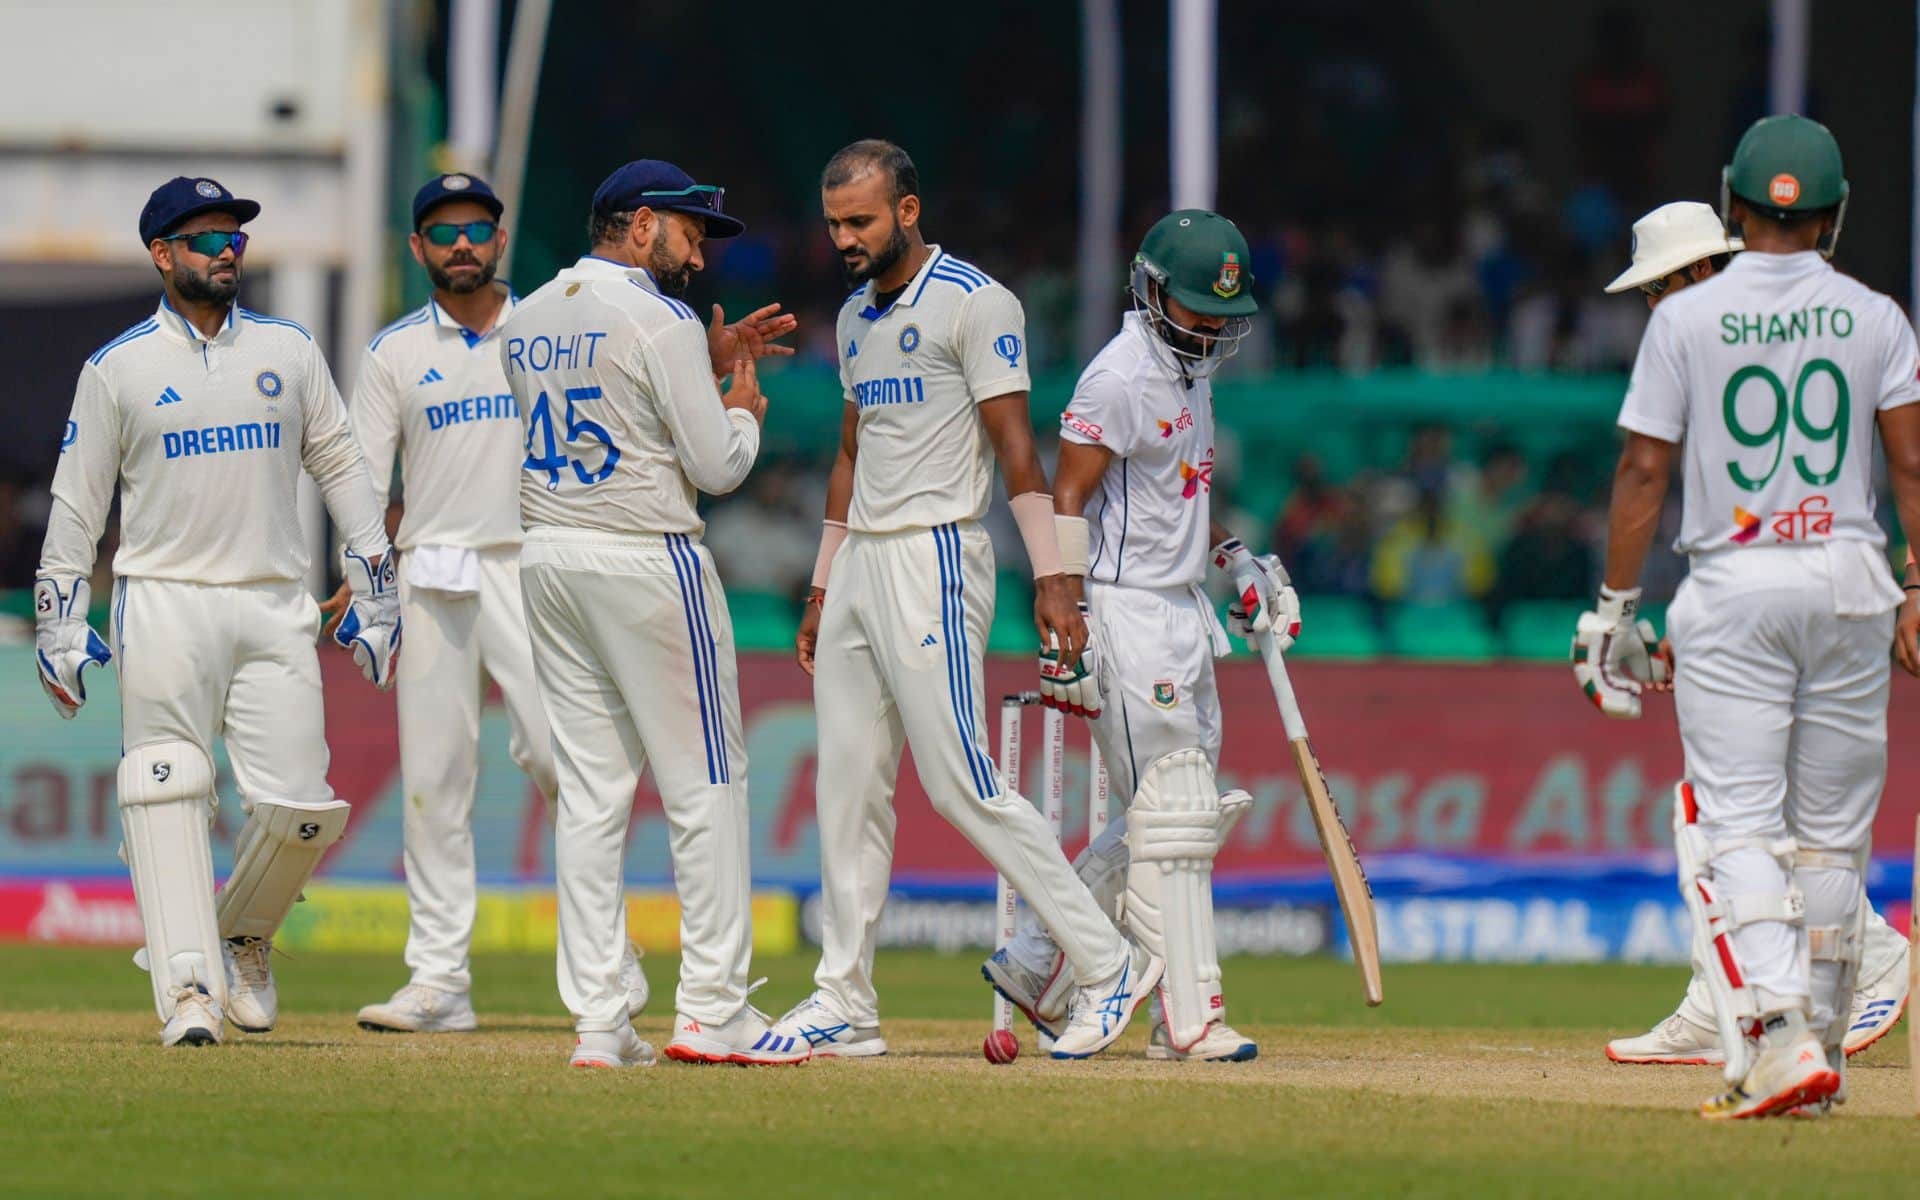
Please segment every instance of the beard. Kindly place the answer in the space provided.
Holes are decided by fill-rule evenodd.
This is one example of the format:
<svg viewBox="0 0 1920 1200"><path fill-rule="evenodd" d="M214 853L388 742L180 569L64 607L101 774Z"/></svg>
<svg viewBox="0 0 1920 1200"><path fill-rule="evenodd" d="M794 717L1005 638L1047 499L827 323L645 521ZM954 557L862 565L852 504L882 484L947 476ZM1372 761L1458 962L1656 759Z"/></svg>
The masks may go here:
<svg viewBox="0 0 1920 1200"><path fill-rule="evenodd" d="M493 280L497 270L498 260L482 261L476 256L461 255L450 259L440 267L427 262L426 269L434 288L458 295L472 294L488 286ZM457 265L479 266L478 272L468 276L454 277L448 269Z"/></svg>
<svg viewBox="0 0 1920 1200"><path fill-rule="evenodd" d="M177 291L182 298L191 302L223 304L230 303L237 295L239 283L239 269L236 262L232 274L216 280L211 275L211 269L205 274L195 272L176 261L171 277Z"/></svg>
<svg viewBox="0 0 1920 1200"><path fill-rule="evenodd" d="M864 267L855 266L852 259L843 256L842 265L846 281L854 286L882 276L900 262L910 248L910 244L897 220L889 239L877 254L871 255Z"/></svg>
<svg viewBox="0 0 1920 1200"><path fill-rule="evenodd" d="M675 298L683 297L689 289L693 272L687 258L675 261L662 239L655 244L649 253L648 269L659 292L663 295Z"/></svg>

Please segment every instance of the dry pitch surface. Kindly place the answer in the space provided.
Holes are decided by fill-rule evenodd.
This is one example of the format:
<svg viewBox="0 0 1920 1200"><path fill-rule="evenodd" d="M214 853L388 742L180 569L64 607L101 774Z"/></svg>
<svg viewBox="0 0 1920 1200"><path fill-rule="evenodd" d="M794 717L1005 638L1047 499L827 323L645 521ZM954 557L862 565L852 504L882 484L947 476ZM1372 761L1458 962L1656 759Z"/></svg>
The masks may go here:
<svg viewBox="0 0 1920 1200"><path fill-rule="evenodd" d="M1011 1068L988 1067L977 1052L988 1004L969 958L888 954L879 969L893 1053L885 1059L754 1070L663 1065L639 1072L567 1072L569 1036L545 959L491 959L475 965L482 1033L430 1038L367 1034L352 1026L351 1009L402 981L397 962L346 956L277 960L286 1014L277 1032L194 1053L157 1047L143 980L119 953L0 948L0 1196L940 1196L1593 1195L1905 1195L1920 1175L1920 1122L1912 1118L1903 1029L1853 1062L1850 1102L1835 1119L1707 1126L1688 1111L1718 1083L1716 1069L1613 1067L1599 1053L1607 1032L1636 1031L1670 1009L1684 978L1672 970L1602 967L1401 967L1388 973L1388 1008L1365 1011L1350 966L1331 962L1233 961L1227 969L1236 1022L1259 1037L1263 1056L1251 1065L1158 1064L1143 1060L1144 1028L1092 1063L1051 1063L1029 1052ZM763 962L773 981L757 999L781 1008L805 990L810 961ZM665 1041L671 960L649 960L657 1001L639 1023L643 1037Z"/></svg>

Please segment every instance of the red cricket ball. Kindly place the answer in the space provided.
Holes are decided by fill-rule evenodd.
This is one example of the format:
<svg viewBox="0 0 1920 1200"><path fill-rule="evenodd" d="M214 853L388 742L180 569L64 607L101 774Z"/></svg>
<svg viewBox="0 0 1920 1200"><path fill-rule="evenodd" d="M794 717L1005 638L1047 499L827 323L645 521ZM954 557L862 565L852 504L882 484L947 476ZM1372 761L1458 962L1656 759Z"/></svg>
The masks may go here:
<svg viewBox="0 0 1920 1200"><path fill-rule="evenodd" d="M1013 1062L1017 1059L1020 1049L1018 1040L1010 1030L998 1029L990 1033L984 1041L982 1047L983 1056L990 1063L996 1065L1005 1065Z"/></svg>

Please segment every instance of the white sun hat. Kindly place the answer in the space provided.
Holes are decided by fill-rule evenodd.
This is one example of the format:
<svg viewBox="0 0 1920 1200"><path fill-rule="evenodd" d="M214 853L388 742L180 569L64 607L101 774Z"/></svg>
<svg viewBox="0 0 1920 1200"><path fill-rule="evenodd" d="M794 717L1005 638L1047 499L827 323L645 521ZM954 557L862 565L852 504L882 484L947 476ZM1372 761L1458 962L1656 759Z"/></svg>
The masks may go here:
<svg viewBox="0 0 1920 1200"><path fill-rule="evenodd" d="M1720 218L1711 206L1697 202L1674 202L1659 206L1636 221L1632 228L1632 264L1605 288L1606 293L1619 293L1665 277L1709 257L1743 250L1743 241L1728 236Z"/></svg>

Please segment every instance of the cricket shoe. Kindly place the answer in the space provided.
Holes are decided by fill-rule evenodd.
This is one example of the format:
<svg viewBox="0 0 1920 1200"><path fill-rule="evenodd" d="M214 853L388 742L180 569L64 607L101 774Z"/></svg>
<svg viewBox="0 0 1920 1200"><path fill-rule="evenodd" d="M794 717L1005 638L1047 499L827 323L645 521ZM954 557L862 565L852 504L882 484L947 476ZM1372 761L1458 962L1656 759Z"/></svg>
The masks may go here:
<svg viewBox="0 0 1920 1200"><path fill-rule="evenodd" d="M1630 1064L1719 1065L1725 1061L1718 1030L1700 1025L1688 1017L1684 1005L1645 1034L1612 1040L1606 1045L1606 1056L1615 1063Z"/></svg>
<svg viewBox="0 0 1920 1200"><path fill-rule="evenodd" d="M1076 989L1067 1025L1051 1050L1051 1058L1065 1060L1088 1058L1109 1046L1123 1034L1138 1006L1150 996L1164 974L1165 960L1130 941L1121 965L1107 977Z"/></svg>
<svg viewBox="0 0 1920 1200"><path fill-rule="evenodd" d="M1223 1022L1216 1021L1210 1024L1201 1038L1184 1051L1173 1048L1168 1027L1163 1023L1153 1024L1146 1052L1147 1059L1158 1061L1195 1061L1240 1062L1255 1060L1258 1054L1257 1044L1250 1038L1240 1034Z"/></svg>
<svg viewBox="0 0 1920 1200"><path fill-rule="evenodd" d="M1756 1058L1740 1083L1728 1091L1701 1104L1700 1116L1712 1120L1742 1119L1780 1115L1801 1107L1818 1107L1821 1101L1834 1097L1841 1087L1841 1075L1833 1068L1817 1039L1807 1030L1803 1016L1795 1011L1770 1018Z"/></svg>
<svg viewBox="0 0 1920 1200"><path fill-rule="evenodd" d="M1064 1027L1066 1000L1070 999L1070 989L1053 986L1063 973L1071 975L1064 967L1064 956L1056 953L1053 969L1045 974L1027 968L1018 962L1002 946L982 964L981 973L996 992L1029 1020L1037 1030L1050 1038L1058 1038Z"/></svg>
<svg viewBox="0 0 1920 1200"><path fill-rule="evenodd" d="M222 1036L223 1016L220 1007L202 986L194 985L176 989L173 996L174 1010L161 1031L161 1045L169 1047L177 1045L199 1046L219 1044Z"/></svg>
<svg viewBox="0 0 1920 1200"><path fill-rule="evenodd" d="M665 1056L676 1061L702 1064L779 1065L805 1062L812 1054L811 1048L805 1036L776 1033L768 1024L764 1015L750 1005L744 1005L733 1017L723 1024L705 1023L683 1014L676 1014L673 1040L665 1047Z"/></svg>
<svg viewBox="0 0 1920 1200"><path fill-rule="evenodd" d="M641 951L629 941L621 963L618 979L620 986L626 990L628 998L627 1009L630 1019L638 1017L644 1009L650 994L649 985L640 963Z"/></svg>
<svg viewBox="0 0 1920 1200"><path fill-rule="evenodd" d="M1843 1043L1846 1055L1851 1056L1866 1049L1890 1032L1907 1008L1909 997L1908 941L1896 933L1881 934L1877 930L1868 934L1859 982L1854 989L1849 1025Z"/></svg>
<svg viewBox="0 0 1920 1200"><path fill-rule="evenodd" d="M270 966L271 940L255 937L234 937L224 941L223 952L227 981L226 1019L245 1033L262 1033L271 1031L277 1022L277 992Z"/></svg>
<svg viewBox="0 0 1920 1200"><path fill-rule="evenodd" d="M848 1022L820 992L816 991L791 1009L771 1026L771 1033L783 1037L797 1037L809 1045L812 1058L885 1056L887 1045L877 1026L857 1027Z"/></svg>
<svg viewBox="0 0 1920 1200"><path fill-rule="evenodd" d="M574 1050L569 1060L569 1067L611 1069L654 1066L655 1052L653 1046L639 1037L631 1026L623 1026L615 1030L578 1033Z"/></svg>
<svg viewBox="0 0 1920 1200"><path fill-rule="evenodd" d="M360 1028L374 1032L426 1033L471 1032L477 1029L477 1020L469 994L462 992L452 992L421 984L409 983L398 990L388 1001L365 1006L358 1012L357 1021Z"/></svg>

